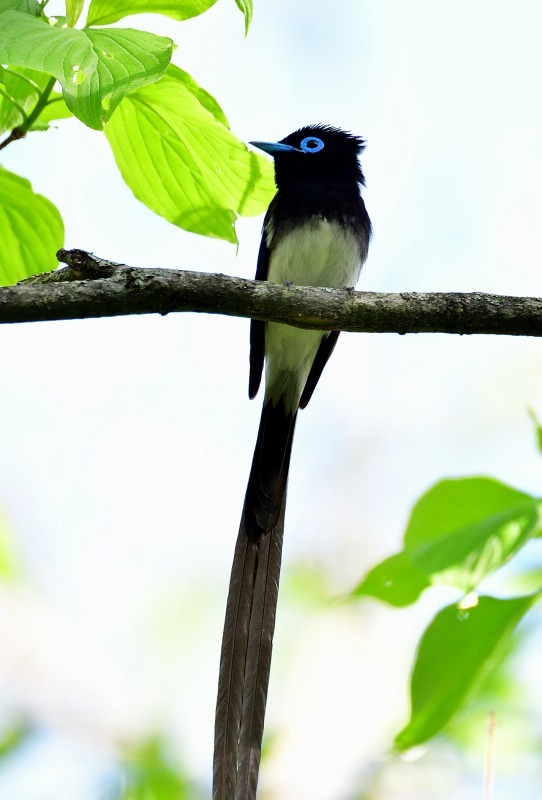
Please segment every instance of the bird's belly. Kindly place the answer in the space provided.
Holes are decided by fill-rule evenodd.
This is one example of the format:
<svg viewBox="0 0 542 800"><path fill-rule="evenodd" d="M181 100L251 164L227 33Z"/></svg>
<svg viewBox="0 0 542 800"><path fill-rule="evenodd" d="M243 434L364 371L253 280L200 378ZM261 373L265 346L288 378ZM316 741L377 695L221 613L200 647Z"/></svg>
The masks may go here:
<svg viewBox="0 0 542 800"><path fill-rule="evenodd" d="M299 285L335 288L353 287L358 280L362 264L359 241L351 230L335 221L329 221L321 217L314 217L302 225L297 226L283 235L272 249L267 279L272 282L279 283L290 282ZM267 241L268 246L272 246L273 235L272 232Z"/></svg>
<svg viewBox="0 0 542 800"><path fill-rule="evenodd" d="M282 400L287 411L294 411L297 407L321 341L324 334L318 331L308 331L277 323L267 323L265 334L266 370L266 401L271 399L275 405Z"/></svg>
<svg viewBox="0 0 542 800"><path fill-rule="evenodd" d="M272 249L267 280L277 283L291 282L297 285L336 288L353 287L358 280L362 264L359 242L352 232L335 222L330 222L322 218L314 218L308 222L286 233ZM266 380L266 399L276 403L282 400L288 410L294 410L298 404L324 333L317 331L308 331L277 323L267 323L265 334Z"/></svg>

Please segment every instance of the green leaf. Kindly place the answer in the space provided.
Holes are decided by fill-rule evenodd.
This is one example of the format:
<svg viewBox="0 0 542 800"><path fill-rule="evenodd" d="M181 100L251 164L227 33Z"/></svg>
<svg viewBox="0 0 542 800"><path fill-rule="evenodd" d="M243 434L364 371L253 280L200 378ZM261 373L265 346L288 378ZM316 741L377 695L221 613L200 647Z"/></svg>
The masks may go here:
<svg viewBox="0 0 542 800"><path fill-rule="evenodd" d="M43 91L49 82L50 76L46 73L22 67L13 67L5 68L0 66L0 135L22 125L33 111ZM62 94L54 91L49 95L49 100L37 119L30 128L31 131L42 131L47 130L51 121L72 116L72 112L67 108Z"/></svg>
<svg viewBox="0 0 542 800"><path fill-rule="evenodd" d="M541 526L540 500L489 478L468 478L440 481L419 499L414 507L405 533L403 550L374 567L353 591L351 597L369 595L396 606L403 606L414 602L430 584L452 585L466 594L476 587L484 577L506 564L528 540L539 535Z"/></svg>
<svg viewBox="0 0 542 800"><path fill-rule="evenodd" d="M172 40L131 29L81 30L53 27L42 19L16 11L6 11L0 15L0 62L44 71L55 77L62 85L66 105L79 119L92 128L100 130L121 101L129 92L159 79L169 63L173 48Z"/></svg>
<svg viewBox="0 0 542 800"><path fill-rule="evenodd" d="M462 609L455 605L447 607L438 613L425 632L419 646L411 679L411 715L408 724L395 738L396 749L404 750L427 740L441 730L468 697L499 662L502 651L507 646L513 631L539 596L539 594L502 600L490 597L481 597L477 605L468 609Z"/></svg>
<svg viewBox="0 0 542 800"><path fill-rule="evenodd" d="M63 246L64 238L64 228L61 216L55 206L46 198L33 192L29 181L0 167L0 284L9 285L29 276L50 270L58 266L55 255L57 250Z"/></svg>
<svg viewBox="0 0 542 800"><path fill-rule="evenodd" d="M529 635L529 623L516 628L510 637L496 653L495 661L487 675L483 675L474 692L467 696L467 704L454 715L446 725L446 740L456 742L463 752L477 753L483 750L485 743L479 733L487 726L489 713L498 708L498 717L506 719L506 751L508 757L512 749L516 752L525 752L526 737L525 710L530 705L528 684L517 680L517 666L516 657Z"/></svg>
<svg viewBox="0 0 542 800"><path fill-rule="evenodd" d="M438 482L421 497L414 506L405 535L405 543L409 549L425 545L429 541L440 538L460 528L466 528L474 524L482 523L491 516L505 512L534 500L532 496L508 486L492 478L480 477L446 479Z"/></svg>
<svg viewBox="0 0 542 800"><path fill-rule="evenodd" d="M373 568L356 588L351 592L351 597L371 596L398 607L406 606L415 602L424 590L430 586L430 582L424 572L415 566L407 553L403 551L390 557Z"/></svg>
<svg viewBox="0 0 542 800"><path fill-rule="evenodd" d="M62 119L69 118L73 116L72 112L66 106L62 93L53 91L49 97L49 100L36 121L32 126L30 130L48 130L50 122Z"/></svg>
<svg viewBox="0 0 542 800"><path fill-rule="evenodd" d="M31 114L37 103L41 93L49 81L50 76L45 73L21 67L15 68L7 68L0 66L0 134L22 125L27 117Z"/></svg>
<svg viewBox="0 0 542 800"><path fill-rule="evenodd" d="M415 565L425 573L432 582L455 586L465 592L471 591L484 577L502 566L531 538L536 537L540 529L540 500L489 478L467 478L455 480L444 480L432 487L415 505L405 535L405 549Z"/></svg>
<svg viewBox="0 0 542 800"><path fill-rule="evenodd" d="M135 0L131 3L126 0L92 0L88 11L87 26L109 24L129 15L143 13L157 13L165 15L177 20L185 20L201 14L213 6L216 0Z"/></svg>
<svg viewBox="0 0 542 800"><path fill-rule="evenodd" d="M37 0L0 0L0 14L6 11L18 11L25 14L29 14L38 18L41 14L41 8Z"/></svg>
<svg viewBox="0 0 542 800"><path fill-rule="evenodd" d="M190 75L171 63L167 69L167 76L177 81L196 98L203 107L219 122L229 130L230 126L226 116L216 99L198 84Z"/></svg>
<svg viewBox="0 0 542 800"><path fill-rule="evenodd" d="M266 209L275 190L271 163L248 150L224 125L224 117L215 100L198 87L190 76L175 67L170 67L162 80L129 95L106 126L105 132L124 180L139 200L172 223L187 230L233 242L237 241L234 225L237 214L250 216L261 213Z"/></svg>
<svg viewBox="0 0 542 800"><path fill-rule="evenodd" d="M247 35L249 29L253 14L253 0L235 0L236 4L243 14L245 19L245 35Z"/></svg>
<svg viewBox="0 0 542 800"><path fill-rule="evenodd" d="M84 4L84 0L66 0L66 11L68 22L69 27L73 27L77 22L82 12Z"/></svg>

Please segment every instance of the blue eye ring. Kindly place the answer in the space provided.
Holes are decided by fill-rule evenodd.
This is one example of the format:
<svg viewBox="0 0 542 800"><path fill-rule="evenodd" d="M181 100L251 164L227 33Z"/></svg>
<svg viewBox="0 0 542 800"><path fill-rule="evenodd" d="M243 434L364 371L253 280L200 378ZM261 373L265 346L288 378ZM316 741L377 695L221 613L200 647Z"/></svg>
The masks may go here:
<svg viewBox="0 0 542 800"><path fill-rule="evenodd" d="M300 148L303 152L310 153L315 153L320 151L325 147L324 142L320 139L314 136L310 136L303 139L300 144Z"/></svg>

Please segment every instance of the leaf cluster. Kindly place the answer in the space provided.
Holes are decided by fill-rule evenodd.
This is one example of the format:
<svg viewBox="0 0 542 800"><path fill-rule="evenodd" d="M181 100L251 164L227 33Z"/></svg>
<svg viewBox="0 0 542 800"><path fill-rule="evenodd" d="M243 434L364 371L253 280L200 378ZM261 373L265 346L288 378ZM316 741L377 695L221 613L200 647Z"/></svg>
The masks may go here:
<svg viewBox="0 0 542 800"><path fill-rule="evenodd" d="M0 135L7 134L0 149L30 133L48 131L52 122L71 117L91 128L105 133L124 181L139 200L156 213L185 230L237 243L235 224L238 215L257 215L265 210L275 189L270 161L250 151L229 129L228 121L218 102L184 71L170 63L175 47L171 39L131 28L99 27L137 13L160 13L182 21L208 10L216 0L140 0L134 4L119 0L91 0L85 27L76 28L83 6L82 0L66 0L66 14L60 18L45 15L46 5L35 0L0 0ZM55 253L65 243L61 214L48 200L34 193L28 181L3 169L0 178L0 284L8 284L56 266ZM248 28L252 14L252 0L237 0Z"/></svg>
<svg viewBox="0 0 542 800"><path fill-rule="evenodd" d="M371 596L398 608L415 603L423 592L433 586L442 585L455 588L461 593L461 598L438 612L423 634L418 646L410 682L411 715L407 725L396 735L395 746L400 751L425 742L444 728L467 701L476 700L490 676L499 665L517 627L542 594L540 588L530 594L503 598L477 594L480 584L489 576L505 567L534 539L542 535L542 500L487 476L442 480L428 490L414 506L405 532L403 549L374 567L352 592L352 597Z"/></svg>

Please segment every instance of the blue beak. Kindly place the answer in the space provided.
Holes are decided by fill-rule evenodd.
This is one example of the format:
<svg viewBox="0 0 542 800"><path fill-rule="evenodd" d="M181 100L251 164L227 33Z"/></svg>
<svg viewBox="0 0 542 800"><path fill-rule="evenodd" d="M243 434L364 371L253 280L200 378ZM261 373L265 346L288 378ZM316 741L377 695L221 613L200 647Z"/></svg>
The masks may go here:
<svg viewBox="0 0 542 800"><path fill-rule="evenodd" d="M272 156L280 153L299 152L295 147L278 142L272 142L252 141L248 143L257 148L262 150Z"/></svg>

